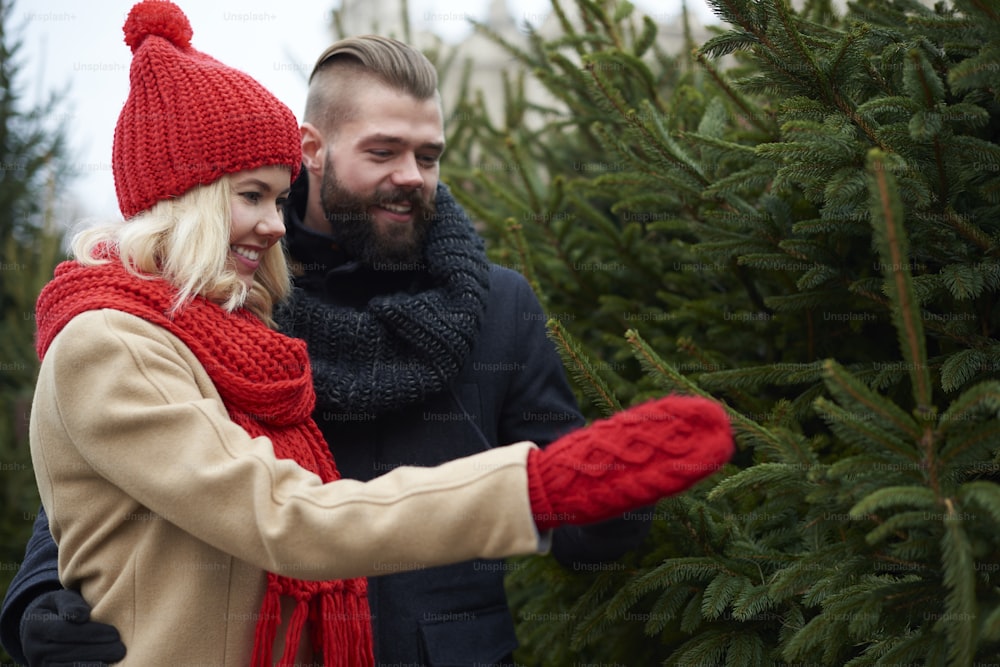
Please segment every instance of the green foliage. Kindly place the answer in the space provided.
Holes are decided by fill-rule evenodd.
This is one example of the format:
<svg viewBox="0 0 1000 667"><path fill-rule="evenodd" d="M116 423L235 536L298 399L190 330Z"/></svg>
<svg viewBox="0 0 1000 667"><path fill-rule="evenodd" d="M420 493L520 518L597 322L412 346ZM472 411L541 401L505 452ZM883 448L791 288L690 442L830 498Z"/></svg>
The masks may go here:
<svg viewBox="0 0 1000 667"><path fill-rule="evenodd" d="M484 227L493 259L526 272L552 318L550 330L591 417L669 391L713 396L727 405L740 451L723 473L656 507L653 533L642 548L604 571L566 573L549 560L527 561L508 577L526 664L569 665L585 662L682 665L968 665L995 663L1000 654L1000 302L1000 78L1000 12L995 3L961 0L928 6L912 0L857 0L840 16L828 1L805 2L797 12L782 0L709 0L728 25L695 50L690 43L673 56L629 3L608 0L552 1L563 32L549 39L530 32L526 48L505 47L550 95L546 103L524 96L525 85L509 87L505 120L493 125L470 98L450 131L444 178Z"/></svg>
<svg viewBox="0 0 1000 667"><path fill-rule="evenodd" d="M30 457L27 434L28 415L37 371L37 359L34 349L34 303L40 289L51 277L54 266L62 258L61 237L52 220L52 193L65 176L63 133L45 127L45 120L58 102L58 98L25 111L20 98L18 60L19 42L9 34L13 3L8 0L0 0L0 316L0 502L0 596L4 592L20 565L39 503ZM0 649L0 658L10 658Z"/></svg>

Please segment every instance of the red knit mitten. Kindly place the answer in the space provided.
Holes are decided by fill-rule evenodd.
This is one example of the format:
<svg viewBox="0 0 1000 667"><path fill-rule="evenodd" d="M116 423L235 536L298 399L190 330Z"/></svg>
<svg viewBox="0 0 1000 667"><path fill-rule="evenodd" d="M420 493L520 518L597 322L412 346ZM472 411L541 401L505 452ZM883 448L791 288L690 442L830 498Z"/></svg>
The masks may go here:
<svg viewBox="0 0 1000 667"><path fill-rule="evenodd" d="M537 528L546 530L562 524L587 524L609 519L655 502L660 498L681 492L715 471L730 458L733 452L733 443L729 420L720 404L704 398L674 395L639 405L575 431L555 441L543 450L531 450L527 463L530 502Z"/></svg>

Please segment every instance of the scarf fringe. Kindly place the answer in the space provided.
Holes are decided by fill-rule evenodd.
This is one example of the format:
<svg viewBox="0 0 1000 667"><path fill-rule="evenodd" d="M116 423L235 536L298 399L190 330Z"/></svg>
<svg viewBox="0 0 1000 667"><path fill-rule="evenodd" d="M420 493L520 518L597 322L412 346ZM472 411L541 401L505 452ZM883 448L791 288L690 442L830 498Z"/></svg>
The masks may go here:
<svg viewBox="0 0 1000 667"><path fill-rule="evenodd" d="M322 653L325 667L370 667L374 665L373 642L371 626L371 618L365 591L346 590L340 595L323 594L319 599L320 613L327 622L323 625L334 627L334 632L324 632L314 633L314 644Z"/></svg>
<svg viewBox="0 0 1000 667"><path fill-rule="evenodd" d="M366 586L354 586L342 581L333 589L308 597L299 598L286 630L284 651L278 662L274 664L273 649L281 621L281 606L282 588L277 581L267 587L256 629L254 649L251 661L252 667L293 667L307 621L311 623L309 638L313 649L325 667L374 667L374 657L370 610L368 606Z"/></svg>
<svg viewBox="0 0 1000 667"><path fill-rule="evenodd" d="M299 598L297 602L288 626L285 638L285 649L282 657L278 664L278 667L294 667L300 643L303 630L309 617L309 597L304 598Z"/></svg>
<svg viewBox="0 0 1000 667"><path fill-rule="evenodd" d="M257 623L251 664L254 667L273 667L273 648L281 618L280 593L269 585L265 593Z"/></svg>

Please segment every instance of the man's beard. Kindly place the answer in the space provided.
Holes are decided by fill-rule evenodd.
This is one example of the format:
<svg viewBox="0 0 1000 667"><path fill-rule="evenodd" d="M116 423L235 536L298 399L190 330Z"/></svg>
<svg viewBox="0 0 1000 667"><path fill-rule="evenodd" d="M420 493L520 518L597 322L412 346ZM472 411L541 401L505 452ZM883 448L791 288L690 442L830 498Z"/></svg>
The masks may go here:
<svg viewBox="0 0 1000 667"><path fill-rule="evenodd" d="M329 158L327 160L321 185L321 203L334 240L351 257L370 267L386 270L410 270L423 268L423 252L425 240L434 218L435 206L433 199L425 201L420 192L395 189L389 192L376 191L367 196L341 186ZM372 206L407 203L411 204L412 220L410 224L393 227L400 233L392 234L380 233L369 210Z"/></svg>

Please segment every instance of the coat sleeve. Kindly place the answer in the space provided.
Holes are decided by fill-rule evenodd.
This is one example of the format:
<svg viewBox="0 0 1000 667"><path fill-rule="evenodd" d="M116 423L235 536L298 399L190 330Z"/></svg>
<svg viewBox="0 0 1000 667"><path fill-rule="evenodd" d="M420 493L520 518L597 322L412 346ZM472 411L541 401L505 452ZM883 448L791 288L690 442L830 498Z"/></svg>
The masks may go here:
<svg viewBox="0 0 1000 667"><path fill-rule="evenodd" d="M33 525L33 532L27 544L24 558L7 590L0 615L0 642L14 660L21 664L27 664L20 641L20 624L24 611L28 604L41 594L62 588L58 574L58 558L57 547L51 535L44 509L40 509Z"/></svg>
<svg viewBox="0 0 1000 667"><path fill-rule="evenodd" d="M548 318L527 281L515 271L505 270L494 274L495 284L490 288L504 290L515 301L515 317L518 325L509 354L518 359L511 367L517 368L505 397L500 422L500 442L532 441L543 447L563 435L584 425L584 420L566 377L565 370L553 343L547 335L546 322ZM614 560L640 545L651 527L651 511L629 512L620 518L588 526L563 526L553 531L551 549L553 555L563 566L577 568L581 565Z"/></svg>
<svg viewBox="0 0 1000 667"><path fill-rule="evenodd" d="M114 525L89 525L78 518L73 527L60 522L78 509L72 505L98 490L134 501L211 546L268 571L304 579L332 579L384 574L386 562L403 563L412 569L470 559L537 552L538 540L527 497L526 458L532 443L521 443L429 468L400 468L369 482L342 479L328 484L291 461L276 459L269 439L253 438L228 418L224 407L198 363L180 341L166 331L131 315L104 309L75 317L56 338L42 365L32 413L32 454L40 489L63 560L74 558L61 550L83 548L91 534L110 534ZM446 509L463 505L468 511L456 514ZM121 517L104 517L105 522L122 521ZM91 510L88 521L101 521Z"/></svg>

